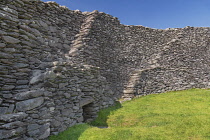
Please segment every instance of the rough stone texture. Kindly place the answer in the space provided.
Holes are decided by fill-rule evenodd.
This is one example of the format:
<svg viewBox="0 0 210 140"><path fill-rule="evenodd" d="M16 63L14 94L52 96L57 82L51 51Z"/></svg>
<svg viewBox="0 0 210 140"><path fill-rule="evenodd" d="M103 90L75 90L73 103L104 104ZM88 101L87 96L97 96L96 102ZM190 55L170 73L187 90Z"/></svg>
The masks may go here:
<svg viewBox="0 0 210 140"><path fill-rule="evenodd" d="M37 98L31 99L19 102L16 103L16 110L20 111L24 111L33 109L39 106L44 102L44 98L43 97L39 97Z"/></svg>
<svg viewBox="0 0 210 140"><path fill-rule="evenodd" d="M18 120L22 120L28 116L29 115L23 112L19 112L19 113L8 114L0 115L0 120L3 121L8 122L12 122Z"/></svg>
<svg viewBox="0 0 210 140"><path fill-rule="evenodd" d="M44 93L44 89L36 89L38 90L33 90L19 93L14 96L14 99L19 100L24 100L37 97L42 96Z"/></svg>
<svg viewBox="0 0 210 140"><path fill-rule="evenodd" d="M163 30L147 28L142 26L129 26L120 24L118 19L107 14L98 11L88 12L73 11L61 6L54 2L49 2L45 3L38 0L0 0L0 123L0 139L46 139L49 135L56 134L78 123L92 120L96 117L99 110L112 105L117 98L124 97L126 101L136 96L175 90L180 90L192 88L210 88L210 57L210 28L189 27Z"/></svg>
<svg viewBox="0 0 210 140"><path fill-rule="evenodd" d="M17 121L15 122L7 123L7 124L0 126L0 128L5 129L12 129L24 126L25 124L23 122Z"/></svg>
<svg viewBox="0 0 210 140"><path fill-rule="evenodd" d="M94 102L94 99L90 97L86 98L82 98L82 100L80 102L80 107L82 107L83 106L91 103Z"/></svg>
<svg viewBox="0 0 210 140"><path fill-rule="evenodd" d="M2 36L3 40L5 40L5 42L15 44L20 42L21 41L17 39L10 36Z"/></svg>

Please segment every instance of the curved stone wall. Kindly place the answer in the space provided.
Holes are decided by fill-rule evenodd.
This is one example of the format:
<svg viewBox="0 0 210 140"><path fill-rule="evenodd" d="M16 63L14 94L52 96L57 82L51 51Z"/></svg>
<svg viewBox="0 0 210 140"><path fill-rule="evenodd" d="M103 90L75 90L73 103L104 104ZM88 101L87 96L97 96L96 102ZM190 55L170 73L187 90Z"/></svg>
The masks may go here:
<svg viewBox="0 0 210 140"><path fill-rule="evenodd" d="M120 24L118 19L107 14L98 11L88 12L73 11L54 2L49 2L45 3L38 0L1 0L0 3L0 139L47 139L48 135L56 134L77 123L90 121L96 117L99 110L107 107L113 105L116 99L122 97L130 99L135 96L174 90L181 90L191 88L209 88L210 84L209 49L210 28L187 27L183 28L161 30L159 29L153 29L141 26L129 26Z"/></svg>

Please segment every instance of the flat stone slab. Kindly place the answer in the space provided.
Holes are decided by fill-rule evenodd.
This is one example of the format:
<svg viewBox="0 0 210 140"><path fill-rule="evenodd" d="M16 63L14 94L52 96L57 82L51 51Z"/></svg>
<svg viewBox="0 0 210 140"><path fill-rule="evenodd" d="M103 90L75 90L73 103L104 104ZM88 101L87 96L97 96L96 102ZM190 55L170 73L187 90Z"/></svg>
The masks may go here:
<svg viewBox="0 0 210 140"><path fill-rule="evenodd" d="M20 42L21 41L17 39L10 36L2 36L3 40L4 40L8 43L15 44Z"/></svg>
<svg viewBox="0 0 210 140"><path fill-rule="evenodd" d="M80 107L81 107L90 103L94 102L94 99L91 97L85 97L87 98L82 98L82 100L80 102Z"/></svg>
<svg viewBox="0 0 210 140"><path fill-rule="evenodd" d="M23 112L19 112L19 113L8 114L0 115L0 121L10 122L18 120L21 120L27 117L29 115Z"/></svg>
<svg viewBox="0 0 210 140"><path fill-rule="evenodd" d="M36 98L23 101L16 103L16 109L19 111L25 111L33 109L39 106L44 102L44 98L43 97L40 97Z"/></svg>
<svg viewBox="0 0 210 140"><path fill-rule="evenodd" d="M14 99L19 100L25 100L33 98L42 96L44 94L44 90L40 89L36 90L33 90L19 93L15 95Z"/></svg>

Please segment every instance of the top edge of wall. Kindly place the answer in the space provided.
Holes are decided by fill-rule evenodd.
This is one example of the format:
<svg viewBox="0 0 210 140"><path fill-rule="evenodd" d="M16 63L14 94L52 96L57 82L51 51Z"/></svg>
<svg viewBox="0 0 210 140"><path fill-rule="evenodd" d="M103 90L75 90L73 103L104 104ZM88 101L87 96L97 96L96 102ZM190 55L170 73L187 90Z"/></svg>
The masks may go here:
<svg viewBox="0 0 210 140"><path fill-rule="evenodd" d="M180 30L185 29L191 29L189 30L196 29L203 29L210 30L210 27L197 27L187 26L183 28L172 28L160 29L148 27L141 25L128 25L122 24L118 18L104 12L101 12L97 10L91 11L93 12L85 11L83 12L79 10L72 10L70 9L66 6L59 5L58 3L54 1L50 1L44 2L41 0L18 0L20 1L27 2L31 2L36 3L34 2L40 3L44 3L48 5L49 6L51 6L59 8L65 10L73 11L73 12L81 14L86 15L93 13L96 13L100 15L104 15L108 17L113 18L115 20L119 21L119 23L123 26L131 28L135 28L137 29L142 28L150 30L167 31L169 30L172 31Z"/></svg>

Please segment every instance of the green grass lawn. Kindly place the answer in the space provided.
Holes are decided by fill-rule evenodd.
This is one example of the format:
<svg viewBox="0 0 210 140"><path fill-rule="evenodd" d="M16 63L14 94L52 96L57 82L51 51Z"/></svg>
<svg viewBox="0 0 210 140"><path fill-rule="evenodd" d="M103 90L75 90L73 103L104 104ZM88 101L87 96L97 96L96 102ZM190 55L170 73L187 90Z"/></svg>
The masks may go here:
<svg viewBox="0 0 210 140"><path fill-rule="evenodd" d="M81 124L70 128L66 131L61 133L57 136L50 137L50 140L118 140L206 140L210 139L210 90L198 89L189 89L191 90L171 92L150 95L131 100L133 101L124 102L121 107L118 103L116 107L110 108L100 111L99 116L95 121L90 124L95 125L101 125L108 126L108 128L102 129L92 126L88 124Z"/></svg>

